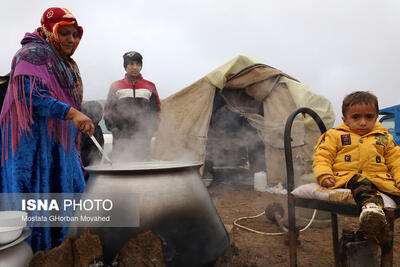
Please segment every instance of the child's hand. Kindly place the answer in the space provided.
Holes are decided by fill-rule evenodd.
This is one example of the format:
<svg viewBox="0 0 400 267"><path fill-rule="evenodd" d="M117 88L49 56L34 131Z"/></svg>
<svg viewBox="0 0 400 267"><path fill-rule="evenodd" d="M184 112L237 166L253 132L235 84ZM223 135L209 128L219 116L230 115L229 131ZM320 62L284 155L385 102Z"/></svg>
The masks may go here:
<svg viewBox="0 0 400 267"><path fill-rule="evenodd" d="M324 180L323 181L321 185L321 186L325 187L329 188L327 187L331 187L335 185L335 179L333 178L328 178Z"/></svg>

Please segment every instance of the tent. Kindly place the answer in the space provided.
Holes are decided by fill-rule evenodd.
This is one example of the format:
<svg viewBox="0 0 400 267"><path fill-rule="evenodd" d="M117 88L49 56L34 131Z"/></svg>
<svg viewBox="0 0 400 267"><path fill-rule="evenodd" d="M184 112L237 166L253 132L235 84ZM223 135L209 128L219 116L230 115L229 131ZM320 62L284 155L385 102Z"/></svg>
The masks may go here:
<svg viewBox="0 0 400 267"><path fill-rule="evenodd" d="M224 108L238 115L236 119L243 118L254 130L252 135L248 136L239 130L235 140L246 140L259 138L263 142L262 156L268 179L268 183L286 183L286 172L284 165L283 137L286 120L290 113L299 107L309 107L318 113L328 128L332 128L335 118L332 105L325 97L314 93L298 81L279 70L264 64L260 63L251 57L240 55L221 66L187 87L163 100L162 105L161 120L157 136L153 158L163 160L187 160L206 161L210 147L221 149L218 145L222 141L230 138L229 131L211 131L211 125L218 112L215 107L222 100ZM312 158L312 151L320 132L311 117L298 116L293 125L293 156L296 167L295 174L301 175ZM216 138L220 138L210 146L211 140ZM230 122L225 125L233 124Z"/></svg>
<svg viewBox="0 0 400 267"><path fill-rule="evenodd" d="M10 74L8 74L4 76L0 76L0 112L2 107L4 101L7 89L9 81L9 78Z"/></svg>

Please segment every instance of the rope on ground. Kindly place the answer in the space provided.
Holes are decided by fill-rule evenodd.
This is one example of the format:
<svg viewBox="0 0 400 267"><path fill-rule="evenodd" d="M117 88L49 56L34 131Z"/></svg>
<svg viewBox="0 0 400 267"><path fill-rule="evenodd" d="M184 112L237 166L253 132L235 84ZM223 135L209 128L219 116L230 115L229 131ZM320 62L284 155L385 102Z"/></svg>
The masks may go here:
<svg viewBox="0 0 400 267"><path fill-rule="evenodd" d="M244 217L239 218L235 220L234 220L233 224L238 227L254 233L270 236L276 236L283 235L286 233L284 232L272 233L268 233L260 231L255 230L239 224L238 221L246 219L251 219L259 217L265 214L265 211L263 211L263 212L259 214L254 216ZM313 214L309 222L304 228L299 231L302 232L306 230L310 227L314 220L316 215L317 210L315 209L314 208Z"/></svg>

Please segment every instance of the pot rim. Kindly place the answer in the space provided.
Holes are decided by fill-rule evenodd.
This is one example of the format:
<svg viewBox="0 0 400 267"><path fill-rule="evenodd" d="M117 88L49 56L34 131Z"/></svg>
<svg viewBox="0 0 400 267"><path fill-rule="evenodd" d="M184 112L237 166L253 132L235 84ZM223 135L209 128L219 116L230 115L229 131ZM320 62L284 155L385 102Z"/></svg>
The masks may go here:
<svg viewBox="0 0 400 267"><path fill-rule="evenodd" d="M138 162L116 163L110 164L90 165L84 169L90 173L112 173L119 172L117 173L126 172L130 173L135 172L143 172L166 171L182 169L198 168L203 165L203 162L197 161L148 161L144 162Z"/></svg>

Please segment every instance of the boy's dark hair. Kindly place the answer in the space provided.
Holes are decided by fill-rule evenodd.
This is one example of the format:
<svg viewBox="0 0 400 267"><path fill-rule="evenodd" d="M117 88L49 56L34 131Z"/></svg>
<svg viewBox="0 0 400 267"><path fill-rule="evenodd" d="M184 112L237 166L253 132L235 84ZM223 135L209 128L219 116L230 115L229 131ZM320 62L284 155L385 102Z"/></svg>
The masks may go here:
<svg viewBox="0 0 400 267"><path fill-rule="evenodd" d="M142 65L143 65L143 58L141 54L137 52L133 51L129 51L131 52L126 52L123 56L123 62L124 68L125 70L127 66L130 62L134 61L136 61Z"/></svg>
<svg viewBox="0 0 400 267"><path fill-rule="evenodd" d="M349 108L350 107L356 104L362 104L362 103L366 104L370 104L374 106L375 106L377 114L379 113L379 109L377 97L373 94L367 91L356 91L349 94L343 99L342 108L342 113L344 117Z"/></svg>

